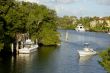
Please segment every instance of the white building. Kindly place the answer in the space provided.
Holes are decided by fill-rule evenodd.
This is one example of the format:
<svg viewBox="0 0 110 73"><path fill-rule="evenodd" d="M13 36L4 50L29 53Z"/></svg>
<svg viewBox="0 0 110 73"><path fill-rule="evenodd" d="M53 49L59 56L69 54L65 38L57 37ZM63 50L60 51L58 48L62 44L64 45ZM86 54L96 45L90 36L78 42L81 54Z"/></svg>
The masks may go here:
<svg viewBox="0 0 110 73"><path fill-rule="evenodd" d="M108 25L109 28L110 26L110 20L106 20L106 22Z"/></svg>
<svg viewBox="0 0 110 73"><path fill-rule="evenodd" d="M93 21L91 21L90 24L91 27L95 27L97 23L97 21L95 20Z"/></svg>

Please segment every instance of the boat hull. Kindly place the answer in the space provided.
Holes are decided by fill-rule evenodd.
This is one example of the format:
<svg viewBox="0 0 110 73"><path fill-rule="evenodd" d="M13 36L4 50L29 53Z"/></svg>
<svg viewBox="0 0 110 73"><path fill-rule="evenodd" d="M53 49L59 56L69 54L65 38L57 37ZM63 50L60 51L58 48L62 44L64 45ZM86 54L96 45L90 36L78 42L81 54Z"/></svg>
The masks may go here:
<svg viewBox="0 0 110 73"><path fill-rule="evenodd" d="M38 45L34 45L33 47L29 48L24 47L24 48L19 49L19 54L28 54L32 52L37 51Z"/></svg>
<svg viewBox="0 0 110 73"><path fill-rule="evenodd" d="M79 32L85 32L85 29L81 28L83 29L76 29L78 28L74 29Z"/></svg>
<svg viewBox="0 0 110 73"><path fill-rule="evenodd" d="M110 34L110 32L107 33Z"/></svg>
<svg viewBox="0 0 110 73"><path fill-rule="evenodd" d="M79 56L83 56L94 55L96 54L96 51L89 52L89 51L78 50Z"/></svg>

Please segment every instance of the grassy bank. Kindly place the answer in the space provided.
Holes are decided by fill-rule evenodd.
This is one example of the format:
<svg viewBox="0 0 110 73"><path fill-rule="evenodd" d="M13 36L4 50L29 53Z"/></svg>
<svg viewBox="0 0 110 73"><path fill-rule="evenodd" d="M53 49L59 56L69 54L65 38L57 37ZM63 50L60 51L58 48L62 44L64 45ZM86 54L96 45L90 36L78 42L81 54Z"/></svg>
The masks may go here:
<svg viewBox="0 0 110 73"><path fill-rule="evenodd" d="M110 73L110 48L100 53L99 55L101 59L101 61L99 61L100 65L104 67L104 69L108 71L108 73Z"/></svg>

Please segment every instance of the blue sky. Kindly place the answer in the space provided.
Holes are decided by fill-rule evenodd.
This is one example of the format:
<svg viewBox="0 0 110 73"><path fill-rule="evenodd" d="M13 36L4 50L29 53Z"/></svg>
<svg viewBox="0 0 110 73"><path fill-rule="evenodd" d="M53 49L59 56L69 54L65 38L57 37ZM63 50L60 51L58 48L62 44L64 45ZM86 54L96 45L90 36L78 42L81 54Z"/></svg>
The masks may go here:
<svg viewBox="0 0 110 73"><path fill-rule="evenodd" d="M40 3L38 4L43 4L52 9L55 9L57 13L58 16L65 16L63 15L75 16L79 17L84 16L100 16L101 17L106 16L110 16L110 0L30 0L32 1Z"/></svg>

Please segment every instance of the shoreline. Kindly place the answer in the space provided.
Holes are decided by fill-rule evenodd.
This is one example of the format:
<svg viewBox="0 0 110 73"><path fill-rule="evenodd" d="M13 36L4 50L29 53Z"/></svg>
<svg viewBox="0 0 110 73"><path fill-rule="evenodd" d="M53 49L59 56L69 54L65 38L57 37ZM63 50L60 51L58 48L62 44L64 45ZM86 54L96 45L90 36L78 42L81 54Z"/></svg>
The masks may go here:
<svg viewBox="0 0 110 73"><path fill-rule="evenodd" d="M102 30L97 31L95 30L87 30L85 31L93 32L97 32L108 33L108 31ZM75 32L75 29L56 29L59 30L74 30Z"/></svg>

